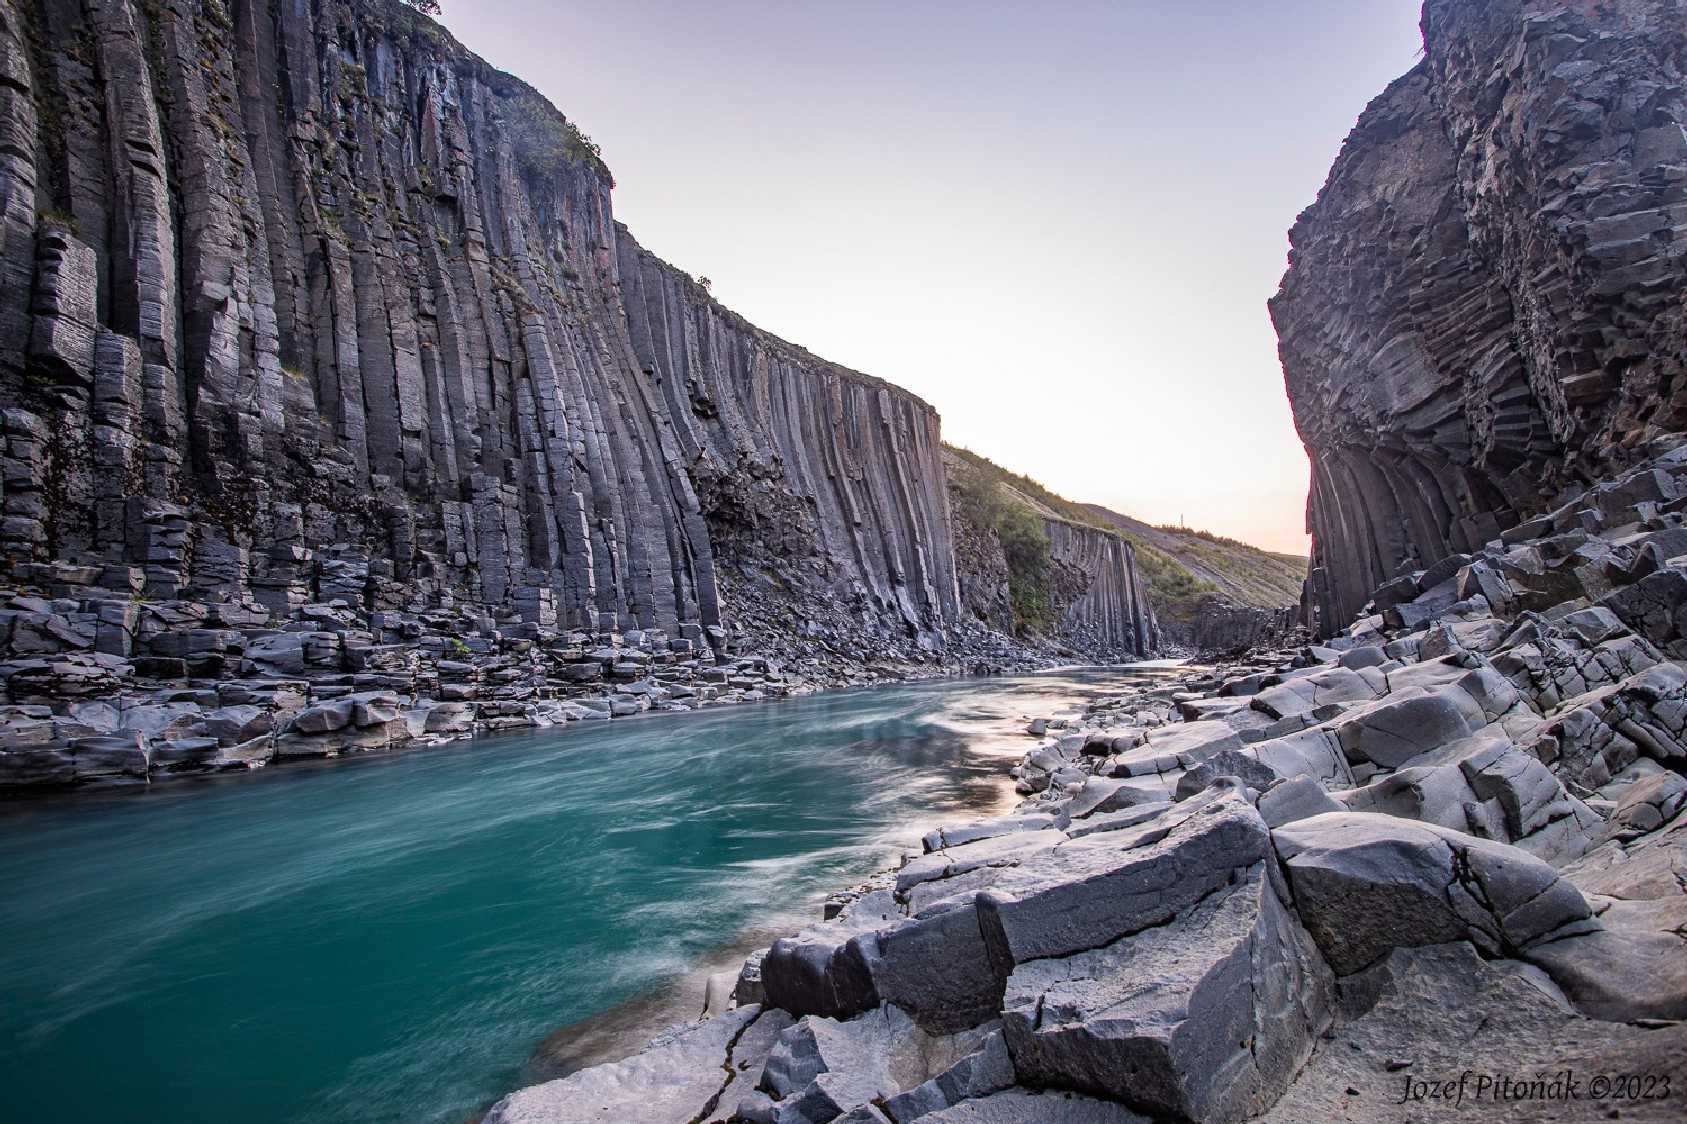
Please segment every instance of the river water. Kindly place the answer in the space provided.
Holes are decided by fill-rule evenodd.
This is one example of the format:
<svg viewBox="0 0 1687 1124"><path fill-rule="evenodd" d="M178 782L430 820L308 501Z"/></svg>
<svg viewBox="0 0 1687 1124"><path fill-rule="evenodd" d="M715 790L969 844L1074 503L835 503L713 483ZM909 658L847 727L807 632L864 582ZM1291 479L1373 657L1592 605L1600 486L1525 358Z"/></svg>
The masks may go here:
<svg viewBox="0 0 1687 1124"><path fill-rule="evenodd" d="M750 948L815 917L824 894L890 865L931 824L991 814L1015 802L1005 770L1030 746L1023 723L1153 673L1145 669L1048 673L1015 679L952 681L828 693L781 702L586 724L405 754L278 768L247 776L0 804L0 1083L9 1119L72 1122L464 1124L512 1087L631 1048L662 1026L697 1013L703 969L731 967Z"/></svg>

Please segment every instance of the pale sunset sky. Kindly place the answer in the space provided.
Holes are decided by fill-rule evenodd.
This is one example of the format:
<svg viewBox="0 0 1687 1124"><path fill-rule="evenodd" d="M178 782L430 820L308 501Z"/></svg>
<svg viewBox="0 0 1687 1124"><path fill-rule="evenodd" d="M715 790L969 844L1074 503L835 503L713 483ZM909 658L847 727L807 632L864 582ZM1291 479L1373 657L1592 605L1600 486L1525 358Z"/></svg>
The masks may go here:
<svg viewBox="0 0 1687 1124"><path fill-rule="evenodd" d="M1291 420L1266 305L1286 265L1287 227L1315 195L1358 112L1418 59L1417 0L1021 0L444 0L444 22L465 45L536 86L597 142L616 177L615 211L650 251L713 283L714 296L755 323L825 357L910 388L938 408L945 436L1074 499L1101 503L1143 519L1206 528L1273 549L1303 553L1307 461Z"/></svg>

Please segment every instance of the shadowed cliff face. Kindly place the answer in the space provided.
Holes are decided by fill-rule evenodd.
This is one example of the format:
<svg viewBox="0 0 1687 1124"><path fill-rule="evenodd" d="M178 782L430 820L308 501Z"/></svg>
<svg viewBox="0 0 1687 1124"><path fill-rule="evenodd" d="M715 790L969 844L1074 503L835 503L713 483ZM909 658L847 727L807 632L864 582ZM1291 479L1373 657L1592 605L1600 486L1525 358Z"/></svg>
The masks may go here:
<svg viewBox="0 0 1687 1124"><path fill-rule="evenodd" d="M1122 538L1101 530L1052 519L1043 522L1050 542L1051 561L1060 572L1078 577L1065 591L1055 582L1062 605L1057 635L1079 650L1147 653L1159 648L1158 626L1137 571L1134 551Z"/></svg>
<svg viewBox="0 0 1687 1124"><path fill-rule="evenodd" d="M1638 459L1655 436L1687 427L1687 109L1687 11L1678 0L1621 0L1600 4L1510 0L1430 0L1424 8L1425 58L1366 108L1316 201L1294 225L1289 270L1271 307L1296 422L1313 464L1307 519L1315 542L1307 596L1328 628L1344 626L1376 587L1400 570L1478 547L1521 519L1547 508L1565 486L1593 480Z"/></svg>
<svg viewBox="0 0 1687 1124"><path fill-rule="evenodd" d="M610 178L588 142L533 90L468 54L433 23L387 0L0 0L0 386L5 400L2 556L15 566L49 558L86 560L154 598L254 596L278 612L337 595L372 609L464 598L545 626L703 628L723 619L716 567L752 557L786 566L787 581L906 635L927 635L959 615L936 412L911 394L816 358L730 315L685 275L641 249L611 217Z"/></svg>

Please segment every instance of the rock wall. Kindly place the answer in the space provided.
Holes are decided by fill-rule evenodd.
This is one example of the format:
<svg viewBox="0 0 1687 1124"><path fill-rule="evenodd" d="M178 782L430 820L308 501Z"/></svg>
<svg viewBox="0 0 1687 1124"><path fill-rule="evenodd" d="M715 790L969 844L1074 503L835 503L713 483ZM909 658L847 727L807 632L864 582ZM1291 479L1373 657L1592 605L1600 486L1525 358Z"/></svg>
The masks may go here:
<svg viewBox="0 0 1687 1124"><path fill-rule="evenodd" d="M1292 604L1273 609L1244 605L1223 594L1211 593L1202 596L1197 603L1197 612L1189 628L1189 645L1197 653L1203 655L1232 656L1253 649L1285 645L1294 634L1299 621L1298 607Z"/></svg>
<svg viewBox="0 0 1687 1124"><path fill-rule="evenodd" d="M941 453L946 471L962 617L992 632L1014 635L1026 643L1057 649L1056 658L1125 659L1151 655L1161 644L1159 625L1146 583L1139 576L1133 545L1119 533L1063 517L1053 505L1075 506L1043 490L1041 498L1030 493L1042 487L962 449L946 448ZM1010 565L1004 535L1019 549L1018 570Z"/></svg>
<svg viewBox="0 0 1687 1124"><path fill-rule="evenodd" d="M644 251L611 217L611 177L588 140L530 88L469 54L433 23L392 0L0 0L0 516L0 559L15 579L47 560L85 562L120 593L215 602L253 598L278 615L335 596L366 611L468 602L540 627L654 627L714 639L725 614L718 569L749 557L776 560L798 595L821 595L902 638L936 636L959 612L936 413L913 395L808 355L729 314L686 276Z"/></svg>
<svg viewBox="0 0 1687 1124"><path fill-rule="evenodd" d="M1056 575L1050 586L1060 616L1054 637L1083 652L1124 655L1147 655L1159 647L1158 626L1144 586L1138 575L1133 547L1118 535L1052 518L1043 522L1049 538L1051 567Z"/></svg>
<svg viewBox="0 0 1687 1124"><path fill-rule="evenodd" d="M1427 0L1423 14L1425 58L1366 108L1316 201L1291 231L1290 267L1271 306L1296 423L1313 463L1307 522L1315 540L1307 603L1327 631L1345 626L1376 587L1400 572L1487 544L1506 528L1553 505L1567 487L1590 483L1640 459L1658 436L1687 427L1687 114L1687 12L1679 1Z"/></svg>

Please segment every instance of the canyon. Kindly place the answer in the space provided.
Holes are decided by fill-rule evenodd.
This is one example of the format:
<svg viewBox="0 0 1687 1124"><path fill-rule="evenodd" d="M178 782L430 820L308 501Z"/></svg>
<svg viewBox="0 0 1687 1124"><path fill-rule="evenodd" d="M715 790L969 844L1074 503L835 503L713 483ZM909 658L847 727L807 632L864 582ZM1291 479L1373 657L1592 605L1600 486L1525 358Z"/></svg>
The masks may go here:
<svg viewBox="0 0 1687 1124"><path fill-rule="evenodd" d="M1289 270L1271 304L1290 403L1313 467L1307 513L1314 549L1298 616L1319 641L1238 632L1238 657L1028 723L1035 742L1012 772L1024 801L1007 815L936 827L897 866L829 902L822 919L754 954L711 989L703 1019L668 1031L637 1054L513 1093L491 1109L491 1124L617 1119L636 1105L649 1119L777 1124L1022 1124L1431 1119L1433 1090L1470 1087L1462 1111L1502 1120L1679 1119L1673 1088L1687 1070L1687 451L1681 415L1687 281L1687 15L1674 0L1426 0L1423 60L1368 106L1316 201L1294 224ZM1612 1073L1637 1074L1611 1102Z"/></svg>
<svg viewBox="0 0 1687 1124"><path fill-rule="evenodd" d="M1020 802L972 821L935 824L906 855L709 981L699 1012L632 1053L514 1091L486 1107L486 1124L635 1120L679 1124L1121 1124L1424 1118L1409 1090L1475 1073L1604 1076L1603 1091L1489 1099L1495 1120L1676 1120L1687 1075L1687 513L1687 15L1679 0L1425 0L1423 60L1369 104L1292 233L1288 270L1270 307L1293 417L1311 460L1309 566L1223 540L1071 502L943 439L931 405L754 328L614 222L610 175L587 137L521 81L487 67L412 8L389 0L0 2L0 387L5 399L0 498L0 785L58 787L157 780L880 681L1202 649L1194 662L1031 718L1008 775Z"/></svg>

